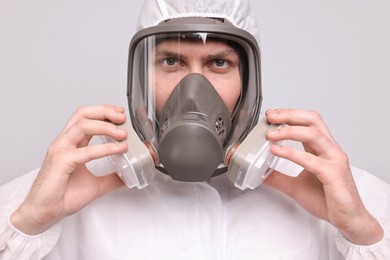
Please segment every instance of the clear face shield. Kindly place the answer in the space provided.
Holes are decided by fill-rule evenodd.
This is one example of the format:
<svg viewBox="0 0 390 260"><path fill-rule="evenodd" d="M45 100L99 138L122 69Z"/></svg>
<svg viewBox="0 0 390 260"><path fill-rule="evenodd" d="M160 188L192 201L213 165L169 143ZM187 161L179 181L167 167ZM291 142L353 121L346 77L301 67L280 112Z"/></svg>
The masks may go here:
<svg viewBox="0 0 390 260"><path fill-rule="evenodd" d="M269 126L266 122L262 122L261 131L244 145L245 139L258 122L262 98L260 72L260 55L257 42L251 34L235 27L225 20L205 18L177 18L140 31L132 39L129 52L128 83L128 99L130 116L135 138L129 141L129 147L147 147L148 152L140 151L116 160L123 166L123 174L146 183L145 172L150 172L153 167L179 181L205 181L228 170L229 177L239 188L254 187L253 177L259 184L259 178L250 173L251 171L258 175L259 164L258 158L263 159L261 176L269 172L270 164L274 163L274 158L267 153L266 157L258 155L259 150L266 142L265 133ZM149 152L153 160L153 166L150 159L144 160ZM249 177L253 179L250 185L245 184ZM127 168L131 168L131 174L127 174ZM138 182L138 187L143 186Z"/></svg>

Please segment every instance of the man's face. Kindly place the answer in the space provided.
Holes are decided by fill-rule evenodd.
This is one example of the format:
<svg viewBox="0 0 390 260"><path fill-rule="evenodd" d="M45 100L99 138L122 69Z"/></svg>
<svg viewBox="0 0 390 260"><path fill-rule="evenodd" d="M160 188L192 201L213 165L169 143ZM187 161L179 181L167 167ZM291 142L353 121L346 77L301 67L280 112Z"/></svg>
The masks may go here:
<svg viewBox="0 0 390 260"><path fill-rule="evenodd" d="M230 112L232 112L240 95L241 87L241 83L239 65L240 62L238 53L230 46L220 41L208 41L205 43L199 40L189 40L167 39L155 46L155 55L153 59L152 68L150 71L154 71L153 76L150 80L155 88L156 102L156 106L157 112L161 111L168 98L173 90L182 78L191 73L198 73L207 78L214 87L226 105Z"/></svg>

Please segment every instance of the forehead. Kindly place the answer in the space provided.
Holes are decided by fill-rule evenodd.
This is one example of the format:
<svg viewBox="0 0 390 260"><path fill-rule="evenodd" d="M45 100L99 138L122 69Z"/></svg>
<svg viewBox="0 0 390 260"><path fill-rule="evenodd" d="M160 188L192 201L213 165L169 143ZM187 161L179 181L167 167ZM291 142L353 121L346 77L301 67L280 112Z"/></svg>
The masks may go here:
<svg viewBox="0 0 390 260"><path fill-rule="evenodd" d="M189 50L193 51L197 51L206 50L213 52L213 51L217 52L226 51L236 51L226 40L216 39L209 39L205 40L198 38L166 38L168 39L159 40L156 44L155 50L158 52L165 51L171 51L180 52Z"/></svg>

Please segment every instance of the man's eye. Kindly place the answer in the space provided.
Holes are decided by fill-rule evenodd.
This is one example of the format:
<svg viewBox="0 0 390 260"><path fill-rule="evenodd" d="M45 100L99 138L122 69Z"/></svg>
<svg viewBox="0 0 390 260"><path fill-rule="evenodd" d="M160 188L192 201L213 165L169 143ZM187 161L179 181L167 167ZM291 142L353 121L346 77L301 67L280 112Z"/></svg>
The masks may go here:
<svg viewBox="0 0 390 260"><path fill-rule="evenodd" d="M168 66L172 66L176 65L177 61L175 58L167 58L162 61L163 64Z"/></svg>
<svg viewBox="0 0 390 260"><path fill-rule="evenodd" d="M218 67L225 67L229 65L227 61L222 59L216 59L215 61L214 59L214 64Z"/></svg>

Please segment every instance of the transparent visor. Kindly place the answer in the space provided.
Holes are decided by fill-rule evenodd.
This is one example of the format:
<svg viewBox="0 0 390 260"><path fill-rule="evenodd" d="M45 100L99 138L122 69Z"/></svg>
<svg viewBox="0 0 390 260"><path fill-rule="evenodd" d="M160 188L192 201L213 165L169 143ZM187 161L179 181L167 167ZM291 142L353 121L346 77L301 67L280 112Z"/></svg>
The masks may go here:
<svg viewBox="0 0 390 260"><path fill-rule="evenodd" d="M202 74L215 89L231 114L232 126L227 136L224 146L242 140L248 133L257 121L261 103L260 68L259 55L252 45L243 39L235 36L220 33L190 32L184 33L167 33L148 36L135 43L135 46L131 46L129 60L129 80L128 84L129 108L133 127L143 141L147 141L158 150L158 134L161 124L159 116L172 92L181 80L186 76L192 73Z"/></svg>

